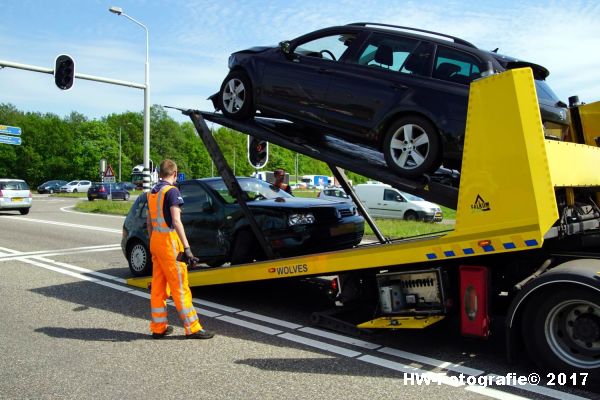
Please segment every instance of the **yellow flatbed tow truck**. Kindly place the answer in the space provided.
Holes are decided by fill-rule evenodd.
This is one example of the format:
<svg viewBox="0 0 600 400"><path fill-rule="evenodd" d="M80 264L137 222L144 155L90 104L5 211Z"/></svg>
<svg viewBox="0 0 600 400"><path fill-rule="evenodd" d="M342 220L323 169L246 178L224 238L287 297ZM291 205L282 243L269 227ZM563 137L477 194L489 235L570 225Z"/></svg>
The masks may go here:
<svg viewBox="0 0 600 400"><path fill-rule="evenodd" d="M459 318L462 335L486 338L489 334L492 314L505 318L508 356L512 358L523 345L538 365L558 371L600 372L600 210L597 205L600 198L600 102L570 108L575 140L579 142L545 139L532 72L528 67L509 71L477 80L471 83L460 184L436 180L434 176L411 180L395 176L375 157L346 154L347 148L329 140L309 141L289 123L257 119L247 122L233 121L217 114L186 110L207 147L232 195L243 200L241 190L210 133L205 119L327 162L378 237L379 242L351 249L289 258L278 258L254 221L252 229L269 260L248 264L190 271L189 286L199 286L287 278L339 275L335 282L338 303L368 308L370 317L350 324L359 329L422 329L447 317ZM457 210L455 228L449 233L390 241L381 234L349 185L341 168L353 171ZM131 285L147 288L150 278L135 278L127 281ZM244 211L252 221L251 211L246 206Z"/></svg>

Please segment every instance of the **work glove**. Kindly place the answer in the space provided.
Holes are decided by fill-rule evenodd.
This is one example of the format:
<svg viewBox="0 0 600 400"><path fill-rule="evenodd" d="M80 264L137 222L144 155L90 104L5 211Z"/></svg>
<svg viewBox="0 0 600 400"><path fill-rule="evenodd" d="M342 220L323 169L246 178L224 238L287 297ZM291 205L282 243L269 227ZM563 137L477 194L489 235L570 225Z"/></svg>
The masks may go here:
<svg viewBox="0 0 600 400"><path fill-rule="evenodd" d="M199 262L199 259L194 256L190 248L188 247L187 246L181 254L180 252L177 258L177 261L184 262L188 265L188 268L195 268Z"/></svg>

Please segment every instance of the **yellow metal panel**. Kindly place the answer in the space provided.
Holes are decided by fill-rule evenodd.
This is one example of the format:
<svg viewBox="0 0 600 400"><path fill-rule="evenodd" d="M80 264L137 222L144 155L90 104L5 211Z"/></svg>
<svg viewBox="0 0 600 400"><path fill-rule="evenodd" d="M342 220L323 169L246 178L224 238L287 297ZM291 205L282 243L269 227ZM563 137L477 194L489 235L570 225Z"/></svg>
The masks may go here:
<svg viewBox="0 0 600 400"><path fill-rule="evenodd" d="M382 317L357 325L358 328L367 329L423 329L444 319L444 316L438 316L416 317Z"/></svg>
<svg viewBox="0 0 600 400"><path fill-rule="evenodd" d="M455 235L488 231L512 229L519 226L536 226L536 240L541 244L545 233L558 218L558 213L546 155L544 135L532 72L529 68L512 70L475 81L471 84L461 178Z"/></svg>
<svg viewBox="0 0 600 400"><path fill-rule="evenodd" d="M594 147L586 145L569 142L563 142L547 140L546 145L550 170L553 184L557 187L579 187L600 186L600 147Z"/></svg>
<svg viewBox="0 0 600 400"><path fill-rule="evenodd" d="M596 146L595 138L600 136L600 102L594 102L596 103L586 104L579 107L579 112L584 136L585 140L585 143L591 146Z"/></svg>

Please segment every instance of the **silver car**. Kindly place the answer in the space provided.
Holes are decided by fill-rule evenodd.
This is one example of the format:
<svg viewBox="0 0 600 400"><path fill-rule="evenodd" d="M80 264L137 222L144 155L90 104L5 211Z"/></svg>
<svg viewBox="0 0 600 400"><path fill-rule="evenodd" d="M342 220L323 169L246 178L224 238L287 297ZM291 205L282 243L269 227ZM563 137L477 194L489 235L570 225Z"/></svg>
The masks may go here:
<svg viewBox="0 0 600 400"><path fill-rule="evenodd" d="M321 199L327 200L336 201L352 202L352 200L342 189L338 188L326 188L319 193L317 197Z"/></svg>
<svg viewBox="0 0 600 400"><path fill-rule="evenodd" d="M28 214L32 204L32 194L28 185L24 180L14 179L0 179L0 210L18 210L23 215Z"/></svg>

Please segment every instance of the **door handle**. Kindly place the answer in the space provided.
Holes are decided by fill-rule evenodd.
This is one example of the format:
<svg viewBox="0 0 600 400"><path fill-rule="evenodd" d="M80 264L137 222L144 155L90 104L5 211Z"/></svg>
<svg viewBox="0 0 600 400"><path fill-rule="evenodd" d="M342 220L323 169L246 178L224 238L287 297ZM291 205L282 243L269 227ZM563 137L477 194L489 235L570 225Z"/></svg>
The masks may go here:
<svg viewBox="0 0 600 400"><path fill-rule="evenodd" d="M318 73L325 74L330 72L330 70L325 68L319 68L318 71Z"/></svg>
<svg viewBox="0 0 600 400"><path fill-rule="evenodd" d="M394 83L396 84L392 84L392 88L395 90L404 90L408 89L408 86L400 84Z"/></svg>

